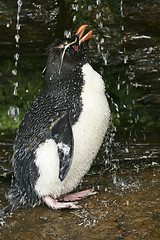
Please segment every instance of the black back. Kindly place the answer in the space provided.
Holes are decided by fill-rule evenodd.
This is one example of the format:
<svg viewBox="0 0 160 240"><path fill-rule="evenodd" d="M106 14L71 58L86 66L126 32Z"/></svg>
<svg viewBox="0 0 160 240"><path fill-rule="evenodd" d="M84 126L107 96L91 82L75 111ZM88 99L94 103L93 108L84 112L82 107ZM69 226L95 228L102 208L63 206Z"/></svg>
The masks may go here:
<svg viewBox="0 0 160 240"><path fill-rule="evenodd" d="M78 41L72 45L65 49L65 54L64 49L67 43L72 43L73 39L66 39L62 41L57 41L50 47L45 76L47 86L43 91L36 99L29 108L24 117L18 129L13 149L14 151L12 159L12 163L14 168L15 183L8 195L9 200L12 208L16 208L31 205L37 204L39 201L34 188L36 181L39 176L38 168L35 164L35 154L38 146L46 141L46 139L53 139L58 143L59 140L55 138L57 130L59 135L58 137L60 140L64 139L68 145L71 145L69 154L66 161L66 157L59 149L59 157L65 160L60 161L60 176L61 182L65 177L69 169L73 152L73 147L74 137L70 130L77 120L82 109L81 94L83 86L82 66L88 61L88 45L87 41L83 43L79 46ZM67 143L66 137L60 134L65 131L61 127L62 123L62 119L66 121L67 131L66 129L66 134L71 134ZM53 123L58 120L59 125L57 126ZM52 125L57 127L53 129ZM69 119L69 124L66 120Z"/></svg>

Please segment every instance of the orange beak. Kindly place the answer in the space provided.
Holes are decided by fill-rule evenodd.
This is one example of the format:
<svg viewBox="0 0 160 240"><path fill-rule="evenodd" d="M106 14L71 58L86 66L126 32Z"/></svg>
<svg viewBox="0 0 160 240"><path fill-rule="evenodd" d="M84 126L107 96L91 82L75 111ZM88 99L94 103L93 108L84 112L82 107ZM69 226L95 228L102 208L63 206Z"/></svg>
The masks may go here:
<svg viewBox="0 0 160 240"><path fill-rule="evenodd" d="M79 37L79 44L80 44L85 41L89 39L91 37L92 33L92 31L89 31L84 37L83 34L84 32L86 27L88 26L86 25L82 25L77 31L75 35Z"/></svg>

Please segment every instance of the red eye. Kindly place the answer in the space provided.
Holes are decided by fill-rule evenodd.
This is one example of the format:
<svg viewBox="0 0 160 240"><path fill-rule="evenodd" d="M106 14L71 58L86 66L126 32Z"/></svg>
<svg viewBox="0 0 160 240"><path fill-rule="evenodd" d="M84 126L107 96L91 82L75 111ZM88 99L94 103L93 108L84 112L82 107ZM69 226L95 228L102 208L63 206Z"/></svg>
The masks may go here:
<svg viewBox="0 0 160 240"><path fill-rule="evenodd" d="M76 46L74 46L74 50L77 51L78 49L78 47Z"/></svg>

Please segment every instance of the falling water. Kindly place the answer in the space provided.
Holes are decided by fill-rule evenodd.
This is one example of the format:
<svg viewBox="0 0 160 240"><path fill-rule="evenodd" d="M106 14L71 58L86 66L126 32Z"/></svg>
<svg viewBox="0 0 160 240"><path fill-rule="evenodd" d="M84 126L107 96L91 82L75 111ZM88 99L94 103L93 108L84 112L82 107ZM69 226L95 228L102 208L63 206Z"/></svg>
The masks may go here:
<svg viewBox="0 0 160 240"><path fill-rule="evenodd" d="M18 51L19 47L20 35L20 27L21 29L20 20L20 14L22 6L22 2L21 0L17 0L17 8L16 25L16 31L15 38L16 46L15 44L16 50L16 52L14 56L15 62L15 67L16 68L12 69L12 74L15 78L17 75L17 69L19 57L20 56ZM15 119L13 120L18 121L19 112L19 108L16 106L10 106L10 108L8 110L8 115L9 117ZM13 95L16 96L17 96L18 81L14 81L13 84Z"/></svg>
<svg viewBox="0 0 160 240"><path fill-rule="evenodd" d="M15 39L16 41L16 48L19 48L19 43L20 37L19 33L21 25L20 27L20 14L22 5L22 1L20 0L18 0L17 3L18 8L17 11L17 16L16 31Z"/></svg>
<svg viewBox="0 0 160 240"><path fill-rule="evenodd" d="M17 0L17 10L16 25L16 31L15 38L16 46L15 44L17 51L14 56L15 62L15 69L12 70L13 77L14 76L18 75L17 74L17 69L16 69L18 64L19 56L18 50L19 48L20 34L19 34L21 26L20 23L20 14L22 5L22 1L21 0ZM18 83L14 83L14 85L18 87ZM14 96L16 92L14 87L14 94L13 92Z"/></svg>
<svg viewBox="0 0 160 240"><path fill-rule="evenodd" d="M17 10L16 25L16 31L15 38L16 46L15 44L17 51L14 56L15 62L15 68L17 68L19 57L18 49L19 49L20 34L19 34L21 26L20 23L20 14L22 5L22 1L21 0L17 0L17 8L18 6ZM13 69L12 72L12 73L14 76L17 75L17 69Z"/></svg>

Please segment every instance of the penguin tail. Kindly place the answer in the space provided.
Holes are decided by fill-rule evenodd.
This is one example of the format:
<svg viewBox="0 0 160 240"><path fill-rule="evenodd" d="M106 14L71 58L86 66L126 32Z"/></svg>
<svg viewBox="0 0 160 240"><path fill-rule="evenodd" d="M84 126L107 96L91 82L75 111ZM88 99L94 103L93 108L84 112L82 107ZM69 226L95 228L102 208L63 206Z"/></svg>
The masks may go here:
<svg viewBox="0 0 160 240"><path fill-rule="evenodd" d="M7 213L11 212L13 210L13 206L10 204L9 204L1 210L0 211L0 216L5 215Z"/></svg>
<svg viewBox="0 0 160 240"><path fill-rule="evenodd" d="M9 203L6 207L1 210L0 211L0 215L3 215L9 212L19 209L30 207L35 207L36 205L40 205L41 201L42 200L38 198L35 193L30 194L30 195L25 192L27 191L24 191L20 190L16 184L9 190L9 191L6 195L6 199L7 199Z"/></svg>
<svg viewBox="0 0 160 240"><path fill-rule="evenodd" d="M25 205L25 201L22 200L22 194L16 186L14 186L14 187L10 189L8 193L5 195L7 196L5 196L9 203L8 205L1 210L0 211L0 215L3 215L19 208L22 208L23 205Z"/></svg>

